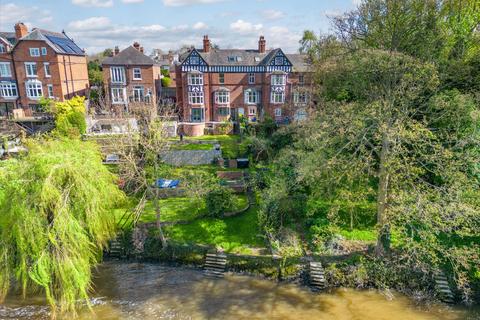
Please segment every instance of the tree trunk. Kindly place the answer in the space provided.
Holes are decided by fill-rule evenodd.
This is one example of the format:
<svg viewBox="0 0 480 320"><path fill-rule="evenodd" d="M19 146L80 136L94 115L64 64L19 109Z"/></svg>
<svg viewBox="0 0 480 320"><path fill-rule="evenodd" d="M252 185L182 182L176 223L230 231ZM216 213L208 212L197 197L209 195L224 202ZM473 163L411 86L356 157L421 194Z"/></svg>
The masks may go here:
<svg viewBox="0 0 480 320"><path fill-rule="evenodd" d="M389 226L387 222L386 215L387 202L389 183L389 175L387 167L387 160L390 149L390 144L388 132L383 134L382 143L382 147L380 155L379 174L379 180L377 202L377 223L379 230L375 252L377 256L383 256L388 249L390 240L389 233Z"/></svg>
<svg viewBox="0 0 480 320"><path fill-rule="evenodd" d="M165 248L168 246L167 242L164 235L161 225L160 215L159 196L159 191L157 187L155 190L154 199L154 203L156 215L156 222L157 228L159 232L160 239L162 243L162 247Z"/></svg>

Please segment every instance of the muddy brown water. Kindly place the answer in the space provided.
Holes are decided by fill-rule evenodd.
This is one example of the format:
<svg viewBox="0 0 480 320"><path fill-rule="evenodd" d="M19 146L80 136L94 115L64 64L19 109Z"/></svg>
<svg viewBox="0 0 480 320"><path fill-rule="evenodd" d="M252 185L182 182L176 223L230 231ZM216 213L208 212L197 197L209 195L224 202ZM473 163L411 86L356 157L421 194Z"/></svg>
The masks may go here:
<svg viewBox="0 0 480 320"><path fill-rule="evenodd" d="M229 275L222 279L209 279L204 277L201 270L144 263L133 263L107 262L99 267L95 280L95 292L92 296L93 313L85 308L79 312L78 319L139 319L143 320L156 319L261 319L288 319L387 320L432 319L449 320L480 319L480 310L476 308L450 307L439 304L429 305L419 304L397 292L388 297L373 290L363 291L348 289L340 289L327 293L313 293L307 288L292 284L283 284L247 276ZM42 297L23 300L16 296L9 296L3 305L0 305L0 319L50 319L49 310ZM72 315L61 318L71 319Z"/></svg>

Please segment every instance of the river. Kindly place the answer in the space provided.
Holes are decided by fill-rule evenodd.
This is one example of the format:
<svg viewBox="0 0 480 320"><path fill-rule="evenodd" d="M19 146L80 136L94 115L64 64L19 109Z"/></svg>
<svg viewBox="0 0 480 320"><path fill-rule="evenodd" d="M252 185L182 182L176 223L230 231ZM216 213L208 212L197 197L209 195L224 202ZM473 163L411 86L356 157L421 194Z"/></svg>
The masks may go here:
<svg viewBox="0 0 480 320"><path fill-rule="evenodd" d="M282 284L246 276L230 275L223 279L213 279L205 278L200 270L181 267L175 267L157 264L108 262L98 268L94 282L94 292L92 296L93 314L87 309L79 311L78 319L139 319L143 320L158 319L277 319L368 320L393 320L428 319L453 320L480 319L480 309L453 308L442 305L429 305L417 304L412 300L398 293L393 293L393 297L388 297L372 290L361 291L349 289L339 289L332 292L319 294L313 293L307 288L292 284ZM4 304L0 306L0 319L50 319L48 309L42 297L22 299L16 296L9 296Z"/></svg>

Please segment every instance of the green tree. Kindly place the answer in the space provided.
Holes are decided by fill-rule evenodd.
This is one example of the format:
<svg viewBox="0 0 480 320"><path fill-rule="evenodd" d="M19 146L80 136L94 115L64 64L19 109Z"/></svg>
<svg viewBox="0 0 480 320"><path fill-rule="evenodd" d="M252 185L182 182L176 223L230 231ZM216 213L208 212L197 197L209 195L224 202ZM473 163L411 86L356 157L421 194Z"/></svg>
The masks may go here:
<svg viewBox="0 0 480 320"><path fill-rule="evenodd" d="M88 74L90 85L101 86L103 85L103 76L102 69L98 61L94 60L96 61L89 61L87 66L88 68Z"/></svg>
<svg viewBox="0 0 480 320"><path fill-rule="evenodd" d="M116 178L102 165L101 156L96 145L78 140L58 139L27 140L28 153L22 157L5 161L0 164L0 301L5 297L11 285L18 283L24 294L42 291L54 312L74 311L78 302L88 302L88 291L91 287L91 268L100 261L102 250L109 239L114 236L115 224L111 209L118 201L122 201L123 197L116 184Z"/></svg>
<svg viewBox="0 0 480 320"><path fill-rule="evenodd" d="M76 96L71 99L63 102L55 102L52 108L52 111L55 117L56 132L60 135L64 136L77 137L82 134L86 133L85 107L84 103L86 99L83 97Z"/></svg>

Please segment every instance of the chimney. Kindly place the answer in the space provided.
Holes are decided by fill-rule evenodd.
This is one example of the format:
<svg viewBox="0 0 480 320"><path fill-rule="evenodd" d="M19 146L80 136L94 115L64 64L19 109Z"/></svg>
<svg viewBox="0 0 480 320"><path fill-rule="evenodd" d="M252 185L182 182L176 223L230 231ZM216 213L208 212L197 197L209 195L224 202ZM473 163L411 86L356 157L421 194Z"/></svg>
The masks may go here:
<svg viewBox="0 0 480 320"><path fill-rule="evenodd" d="M203 52L208 53L210 50L210 41L208 37L208 35L205 35L203 39Z"/></svg>
<svg viewBox="0 0 480 320"><path fill-rule="evenodd" d="M260 36L258 44L258 49L259 53L265 53L266 51L266 40L265 42L264 36Z"/></svg>
<svg viewBox="0 0 480 320"><path fill-rule="evenodd" d="M144 53L144 48L142 45L139 50L141 53Z"/></svg>
<svg viewBox="0 0 480 320"><path fill-rule="evenodd" d="M117 46L115 46L114 51L114 56L118 55L120 50L119 51L119 47Z"/></svg>
<svg viewBox="0 0 480 320"><path fill-rule="evenodd" d="M16 39L19 39L27 35L28 34L28 30L27 26L23 23L21 22L19 22L14 25Z"/></svg>
<svg viewBox="0 0 480 320"><path fill-rule="evenodd" d="M134 42L133 45L133 47L139 51L140 51L140 44L138 42Z"/></svg>

